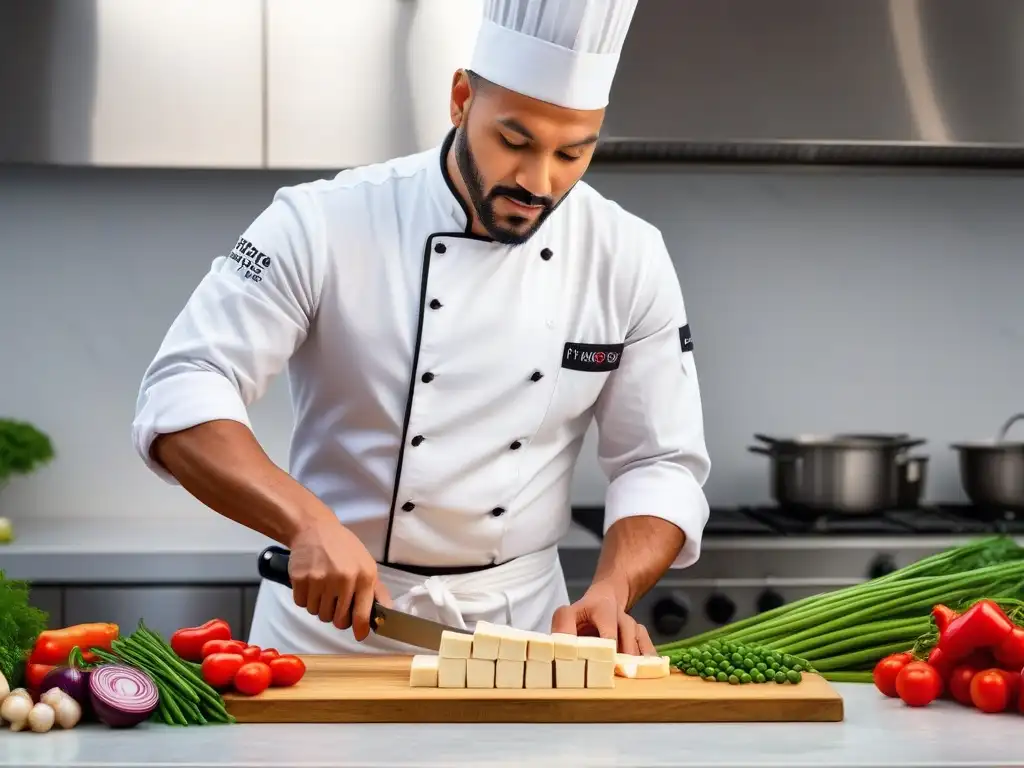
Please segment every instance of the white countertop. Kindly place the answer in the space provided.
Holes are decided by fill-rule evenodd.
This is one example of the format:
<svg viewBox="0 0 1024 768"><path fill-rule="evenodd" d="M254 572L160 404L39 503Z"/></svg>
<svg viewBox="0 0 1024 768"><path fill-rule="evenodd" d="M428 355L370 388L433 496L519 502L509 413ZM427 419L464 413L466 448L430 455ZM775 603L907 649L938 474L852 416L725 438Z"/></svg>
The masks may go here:
<svg viewBox="0 0 1024 768"><path fill-rule="evenodd" d="M580 766L610 768L781 766L835 768L878 766L944 768L955 766L1024 766L1024 751L1020 739L1024 716L1017 714L986 715L945 700L915 711L882 696L870 685L836 685L847 704L844 723L497 725L493 724L327 725L245 725L175 728L147 723L132 730L117 731L94 725L44 735L0 732L0 766L68 766L98 768L109 766L229 766L325 768L329 766L382 766L532 768Z"/></svg>

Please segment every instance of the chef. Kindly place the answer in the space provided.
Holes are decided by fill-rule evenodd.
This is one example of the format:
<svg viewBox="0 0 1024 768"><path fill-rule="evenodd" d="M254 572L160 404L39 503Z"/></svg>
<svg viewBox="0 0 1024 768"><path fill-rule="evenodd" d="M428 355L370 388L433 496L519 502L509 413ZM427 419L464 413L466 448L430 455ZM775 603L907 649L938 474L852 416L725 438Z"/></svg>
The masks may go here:
<svg viewBox="0 0 1024 768"><path fill-rule="evenodd" d="M219 513L290 548L292 588L261 583L249 642L288 653L405 652L415 650L369 632L371 600L467 629L482 620L521 628L616 637L622 653L653 653L650 635L627 611L668 570L696 562L709 509L702 488L709 470L690 332L679 281L659 230L580 181L594 153L619 55L637 0L492 0L487 2L470 66L453 76L450 105L453 128L438 148L279 190L224 257L216 258L174 321L142 381L133 428L135 446L148 467ZM598 429L598 459L608 478L603 544L593 582L582 598L570 605L556 547L570 526L570 481L585 433L594 420ZM295 418L288 472L271 462L250 430L248 409L286 369Z"/></svg>

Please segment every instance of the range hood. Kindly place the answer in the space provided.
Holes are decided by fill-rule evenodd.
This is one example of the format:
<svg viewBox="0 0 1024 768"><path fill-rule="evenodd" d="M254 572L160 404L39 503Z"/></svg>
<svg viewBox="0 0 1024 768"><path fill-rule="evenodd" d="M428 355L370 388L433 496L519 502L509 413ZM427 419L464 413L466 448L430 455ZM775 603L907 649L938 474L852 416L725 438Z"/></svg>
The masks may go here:
<svg viewBox="0 0 1024 768"><path fill-rule="evenodd" d="M104 166L336 169L383 160L434 146L450 127L447 98L453 70L468 61L484 0L0 0L0 162ZM612 92L596 163L724 162L943 164L1024 166L1024 0L639 0Z"/></svg>
<svg viewBox="0 0 1024 768"><path fill-rule="evenodd" d="M603 161L656 162L669 160L746 162L1024 165L1024 2L1017 0L640 0L621 58L598 154Z"/></svg>

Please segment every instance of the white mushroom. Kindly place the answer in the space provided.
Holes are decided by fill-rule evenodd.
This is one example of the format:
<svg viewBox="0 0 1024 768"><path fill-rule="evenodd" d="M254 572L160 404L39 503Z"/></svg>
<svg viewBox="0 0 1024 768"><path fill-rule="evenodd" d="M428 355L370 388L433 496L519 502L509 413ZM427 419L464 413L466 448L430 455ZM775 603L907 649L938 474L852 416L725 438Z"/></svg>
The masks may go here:
<svg viewBox="0 0 1024 768"><path fill-rule="evenodd" d="M31 700L28 696L16 695L12 692L4 701L0 708L0 717L9 722L11 731L19 731L24 728L28 720L29 714L33 707Z"/></svg>
<svg viewBox="0 0 1024 768"><path fill-rule="evenodd" d="M7 680L1 672L0 675L0 705L10 693L10 689L9 684Z"/></svg>
<svg viewBox="0 0 1024 768"><path fill-rule="evenodd" d="M43 702L39 702L32 707L28 715L28 723L32 731L38 733L44 733L49 731L54 725L56 714L53 708Z"/></svg>

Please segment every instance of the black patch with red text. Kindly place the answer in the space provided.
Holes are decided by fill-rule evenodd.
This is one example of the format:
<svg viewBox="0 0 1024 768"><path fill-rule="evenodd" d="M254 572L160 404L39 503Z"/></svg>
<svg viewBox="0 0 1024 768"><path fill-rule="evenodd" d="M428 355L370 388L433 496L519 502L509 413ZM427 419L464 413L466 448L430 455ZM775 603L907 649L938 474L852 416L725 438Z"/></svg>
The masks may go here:
<svg viewBox="0 0 1024 768"><path fill-rule="evenodd" d="M681 348L684 353L688 352L692 352L694 348L689 325L687 324L679 328L679 333Z"/></svg>
<svg viewBox="0 0 1024 768"><path fill-rule="evenodd" d="M562 363L562 368L579 371L592 372L606 372L618 369L625 344L600 344L572 343L566 342L564 349Z"/></svg>

